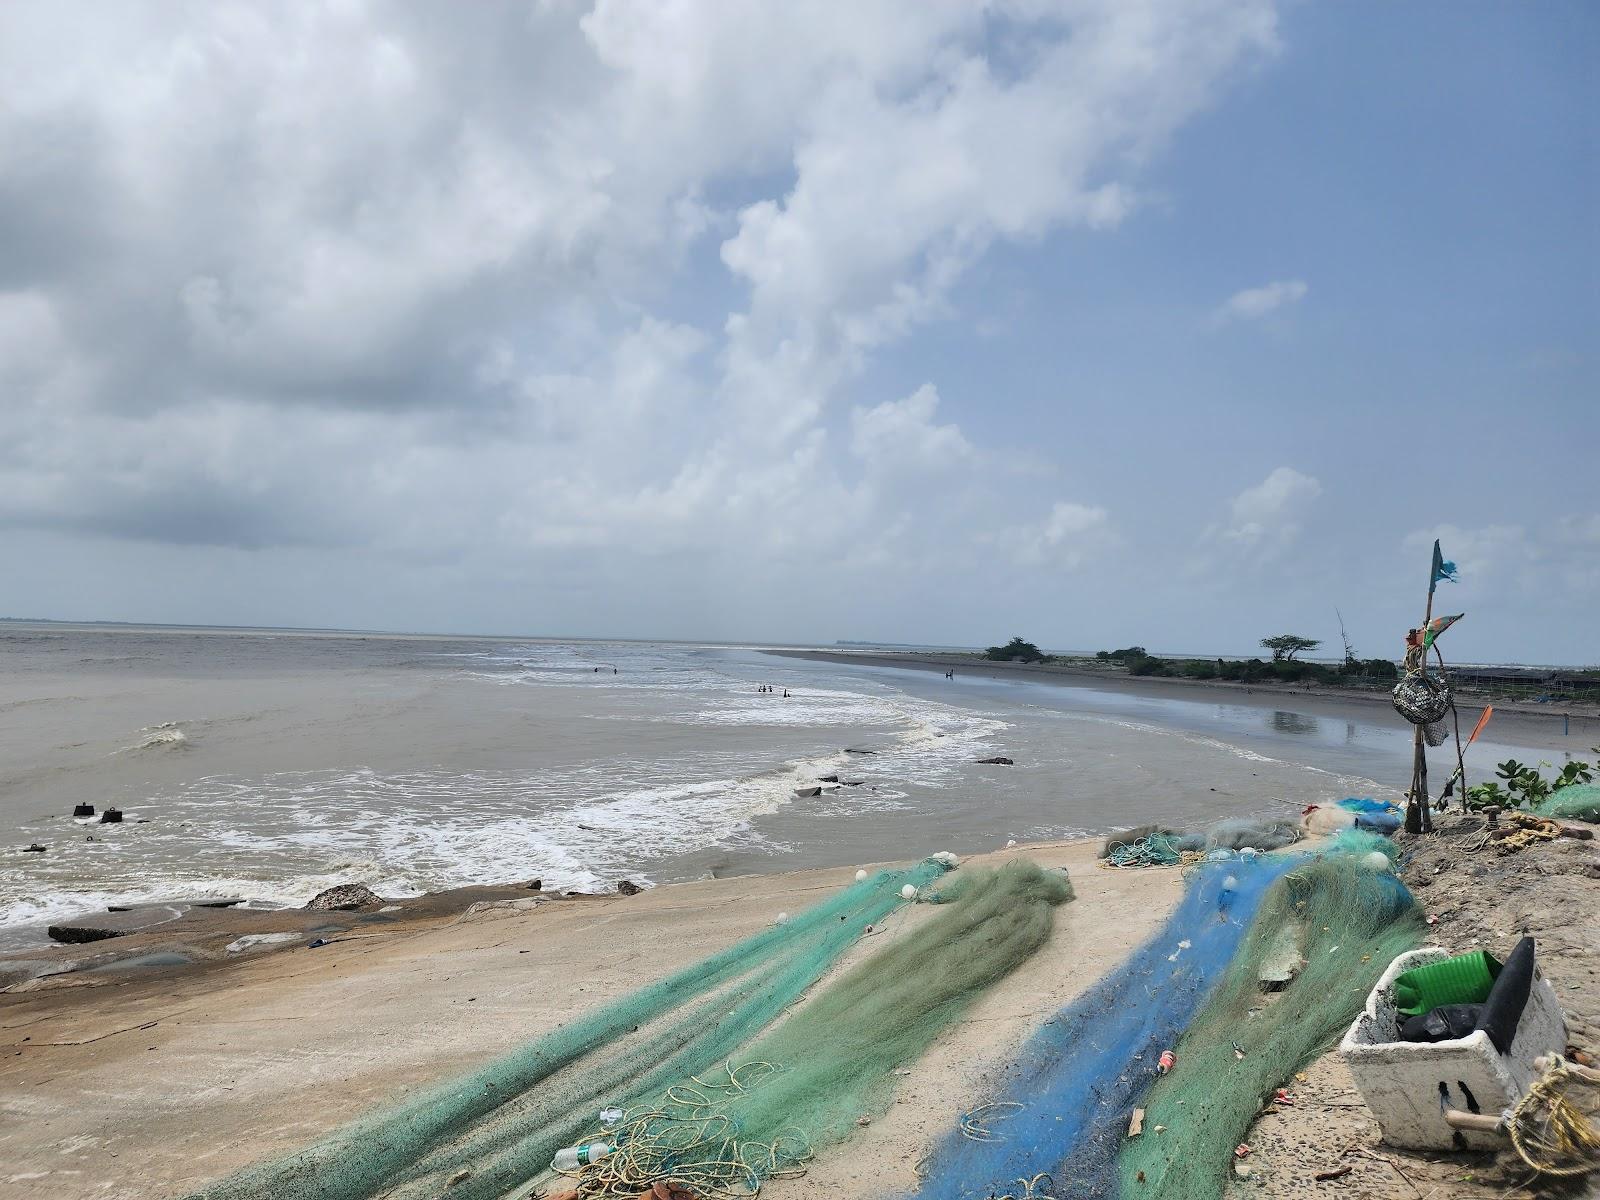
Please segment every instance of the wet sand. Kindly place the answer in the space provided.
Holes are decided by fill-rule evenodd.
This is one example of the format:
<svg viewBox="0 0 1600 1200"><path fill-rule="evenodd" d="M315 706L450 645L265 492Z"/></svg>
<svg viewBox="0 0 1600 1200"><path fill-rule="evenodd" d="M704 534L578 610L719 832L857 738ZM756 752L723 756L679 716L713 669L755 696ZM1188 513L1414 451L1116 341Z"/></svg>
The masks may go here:
<svg viewBox="0 0 1600 1200"><path fill-rule="evenodd" d="M954 669L962 678L983 677L1065 687L1083 688L1164 699L1281 710L1290 698L1295 709L1314 715L1349 721L1400 720L1392 711L1389 692L1339 688L1128 676L1122 672L1063 665L994 662L958 655L785 649L765 651L772 655L818 662L941 673ZM1495 738L1522 746L1583 755L1600 742L1600 709L1587 705L1540 705L1527 702L1495 702L1490 728ZM1483 701L1462 696L1459 705L1464 740L1482 710Z"/></svg>
<svg viewBox="0 0 1600 1200"><path fill-rule="evenodd" d="M642 894L497 909L313 949L274 950L227 969L75 977L76 987L40 986L0 998L0 1197L57 1200L175 1197L251 1161L301 1146L369 1109L402 1099L415 1089L459 1075L589 1009L763 928L781 911L795 911L851 881L853 867L675 885ZM912 1183L912 1165L962 1108L982 1099L984 1072L1002 1063L1040 1021L1117 962L1162 920L1182 889L1177 871L1113 871L1095 867L1095 842L1027 846L974 859L993 864L1020 855L1069 870L1079 898L1057 910L1054 937L1024 968L990 991L956 1028L910 1069L890 1111L798 1181L776 1181L762 1192L776 1200L818 1195L872 1196ZM925 905L900 910L880 936L892 940L933 914ZM883 944L875 937L856 948L859 956Z"/></svg>

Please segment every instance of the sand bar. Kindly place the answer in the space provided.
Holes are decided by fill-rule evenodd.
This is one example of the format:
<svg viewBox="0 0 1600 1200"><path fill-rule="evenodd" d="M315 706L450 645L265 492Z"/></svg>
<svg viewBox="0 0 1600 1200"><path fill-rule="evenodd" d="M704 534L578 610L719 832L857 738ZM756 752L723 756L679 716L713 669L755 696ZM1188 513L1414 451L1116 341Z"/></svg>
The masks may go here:
<svg viewBox="0 0 1600 1200"><path fill-rule="evenodd" d="M987 661L972 656L895 652L793 649L765 651L772 655L819 662L942 673L953 668L959 676L1017 680L1054 686L1085 688L1164 699L1269 709L1283 708L1287 699L1297 711L1339 719L1372 722L1397 721L1388 691L1317 686L1129 676L1121 671L1060 664L1031 664ZM1491 740L1585 756L1600 740L1600 710L1593 705L1495 701ZM1482 710L1482 702L1463 696L1459 704L1464 737Z"/></svg>

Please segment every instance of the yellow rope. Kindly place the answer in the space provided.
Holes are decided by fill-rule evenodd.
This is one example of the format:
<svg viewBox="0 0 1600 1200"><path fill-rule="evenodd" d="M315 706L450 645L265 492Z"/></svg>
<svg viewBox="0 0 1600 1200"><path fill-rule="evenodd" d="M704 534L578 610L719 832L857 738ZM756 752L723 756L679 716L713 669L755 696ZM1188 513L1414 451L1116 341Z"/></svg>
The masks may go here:
<svg viewBox="0 0 1600 1200"><path fill-rule="evenodd" d="M1600 1168L1600 1136L1590 1118L1567 1098L1566 1091L1575 1084L1592 1089L1597 1088L1596 1076L1576 1070L1558 1056L1548 1071L1533 1085L1514 1110L1508 1125L1513 1147L1528 1166L1541 1173L1561 1177L1578 1176Z"/></svg>

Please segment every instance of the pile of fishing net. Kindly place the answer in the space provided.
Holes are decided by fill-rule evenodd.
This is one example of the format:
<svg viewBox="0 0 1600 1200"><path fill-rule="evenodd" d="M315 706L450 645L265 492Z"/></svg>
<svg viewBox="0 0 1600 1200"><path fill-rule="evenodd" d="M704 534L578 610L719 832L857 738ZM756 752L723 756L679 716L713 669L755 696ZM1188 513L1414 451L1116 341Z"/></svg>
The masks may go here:
<svg viewBox="0 0 1600 1200"><path fill-rule="evenodd" d="M451 1200L496 1200L546 1170L555 1151L577 1139L603 1105L652 1095L723 1063L795 1005L871 927L904 904L901 887L925 888L946 873L947 862L928 860L907 871L882 871L793 917L543 1035L513 1053L393 1109L363 1118L302 1151L243 1170L194 1194L194 1200L359 1200L380 1195L398 1200L434 1200L448 1189Z"/></svg>
<svg viewBox="0 0 1600 1200"><path fill-rule="evenodd" d="M1398 955L1420 944L1425 927L1414 899L1394 875L1350 854L1333 853L1299 864L1281 878L1267 896L1244 943L1217 990L1177 1045L1175 1069L1153 1086L1145 1100L1144 1132L1128 1141L1117 1166L1121 1189L1102 1192L1131 1200L1202 1200L1223 1195L1236 1147L1265 1102L1303 1066L1331 1046L1358 1011L1383 970ZM1289 930L1302 968L1282 992L1264 993L1260 980L1270 960L1281 954Z"/></svg>
<svg viewBox="0 0 1600 1200"><path fill-rule="evenodd" d="M1209 849L1226 849L1237 850L1249 847L1259 851L1281 849L1299 840L1300 832L1292 822L1264 818L1235 818L1218 821L1207 829L1205 846Z"/></svg>
<svg viewBox="0 0 1600 1200"><path fill-rule="evenodd" d="M1370 856L1376 854L1382 856L1391 867L1399 861L1401 849L1392 839L1385 835L1358 827L1352 827L1338 832L1319 848L1324 855L1342 854L1365 860L1368 865L1383 866Z"/></svg>
<svg viewBox="0 0 1600 1200"><path fill-rule="evenodd" d="M1403 822L1403 811L1395 802L1364 798L1348 797L1337 802L1337 807L1353 813L1355 826L1382 834L1391 834L1397 831Z"/></svg>
<svg viewBox="0 0 1600 1200"><path fill-rule="evenodd" d="M1109 836L1102 845L1099 857L1110 867L1190 865L1208 851L1277 850L1299 840L1300 832L1293 823L1269 818L1251 817L1226 819L1214 823L1203 833L1183 833L1165 826L1153 825L1138 826Z"/></svg>
<svg viewBox="0 0 1600 1200"><path fill-rule="evenodd" d="M613 1154L579 1172L576 1189L584 1197L634 1197L657 1181L672 1181L705 1198L749 1195L767 1178L798 1169L818 1147L842 1141L864 1120L887 1108L898 1069L917 1060L984 992L1028 959L1050 937L1053 908L1073 897L1066 875L1020 859L995 870L968 868L930 899L946 907L860 962L718 1070L676 1084L627 1111Z"/></svg>
<svg viewBox="0 0 1600 1200"><path fill-rule="evenodd" d="M1115 1162L1135 1101L1157 1076L1160 1053L1172 1046L1229 965L1268 887L1299 860L1286 856L1262 856L1257 859L1207 863L1192 868L1182 900L1157 933L1079 997L1044 1023L1006 1069L990 1102L965 1115L921 1165L922 1180L916 1194L929 1200L996 1200L1046 1195L1060 1199L1106 1196L1115 1185Z"/></svg>
<svg viewBox="0 0 1600 1200"><path fill-rule="evenodd" d="M1543 818L1578 820L1589 822L1600 822L1600 785L1586 785L1577 784L1559 788L1541 802L1529 807L1529 811Z"/></svg>

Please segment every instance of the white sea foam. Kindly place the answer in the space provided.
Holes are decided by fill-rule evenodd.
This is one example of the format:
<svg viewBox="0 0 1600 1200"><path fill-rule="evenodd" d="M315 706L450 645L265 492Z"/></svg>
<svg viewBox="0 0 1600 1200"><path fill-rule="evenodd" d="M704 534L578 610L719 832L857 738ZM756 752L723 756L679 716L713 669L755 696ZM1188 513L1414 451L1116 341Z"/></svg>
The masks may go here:
<svg viewBox="0 0 1600 1200"><path fill-rule="evenodd" d="M175 722L167 722L138 730L143 735L138 741L121 749L116 753L133 753L186 748L189 744L189 738L185 731Z"/></svg>

